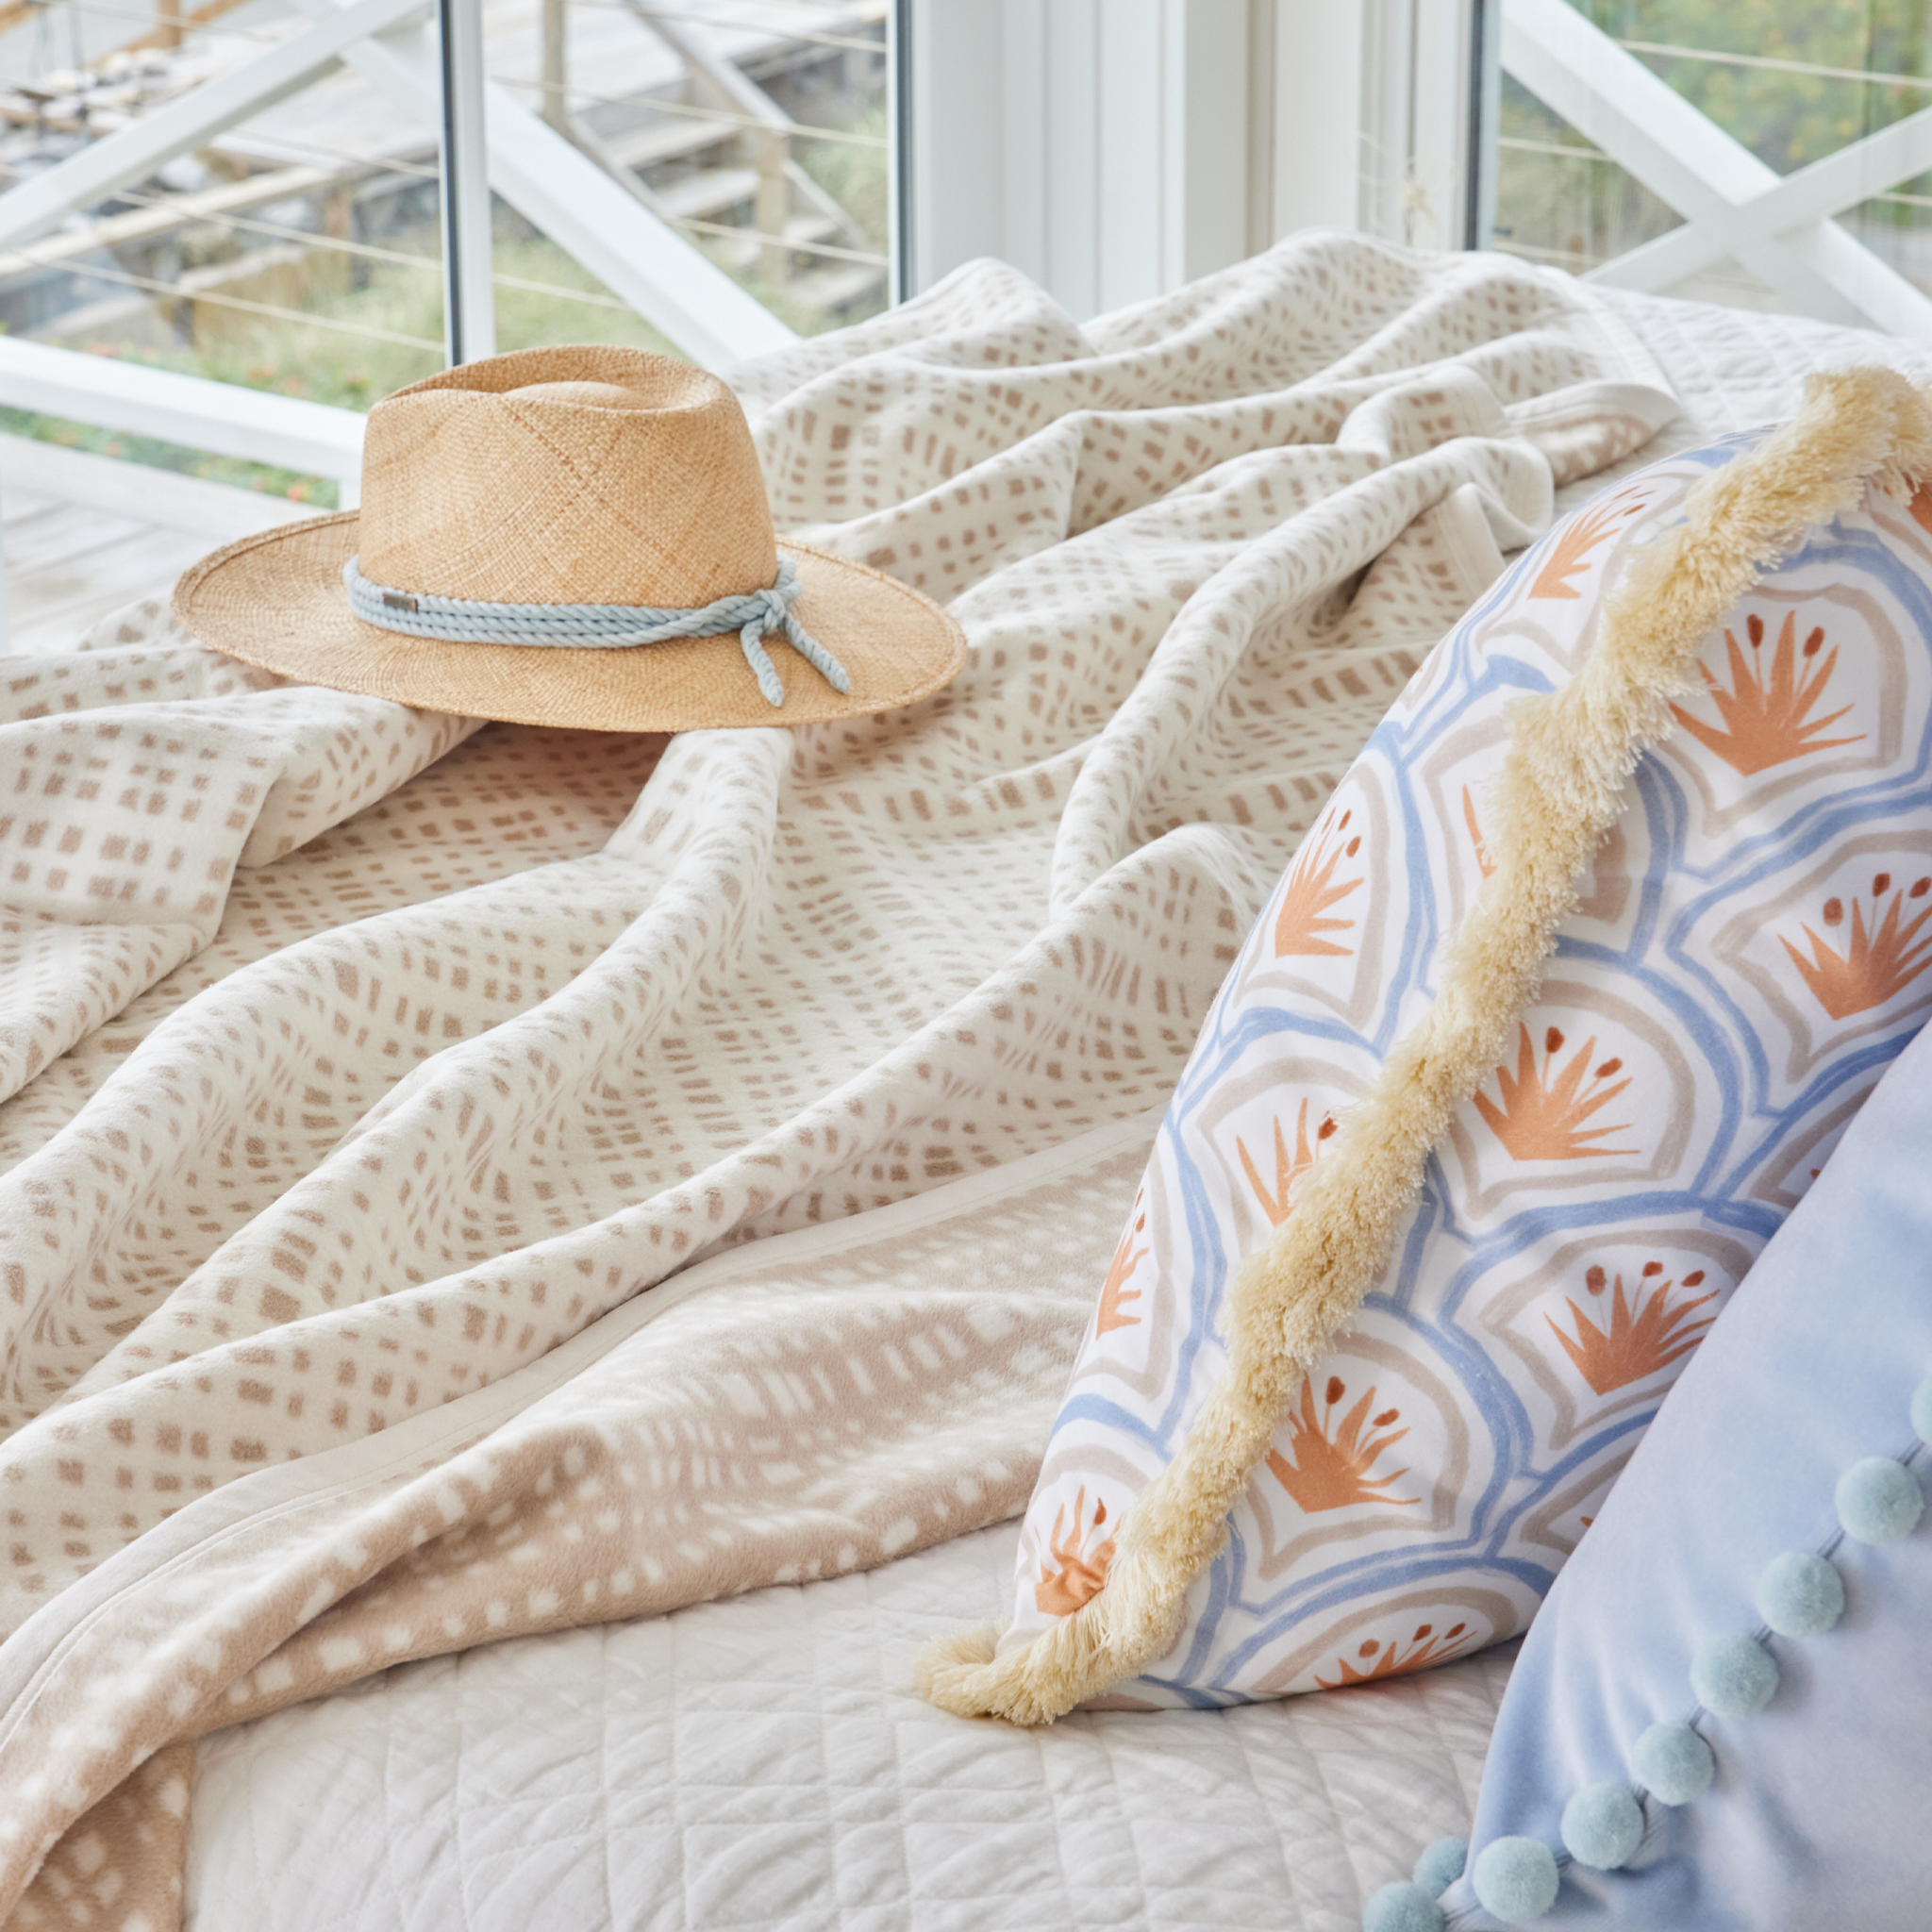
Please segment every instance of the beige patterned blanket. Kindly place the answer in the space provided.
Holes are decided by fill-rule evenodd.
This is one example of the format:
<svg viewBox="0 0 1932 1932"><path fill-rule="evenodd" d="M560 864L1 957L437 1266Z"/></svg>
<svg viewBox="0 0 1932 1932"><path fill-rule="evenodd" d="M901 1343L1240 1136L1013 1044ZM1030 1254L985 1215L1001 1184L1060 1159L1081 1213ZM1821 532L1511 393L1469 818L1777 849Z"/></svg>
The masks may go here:
<svg viewBox="0 0 1932 1932"><path fill-rule="evenodd" d="M974 649L956 686L908 711L829 727L626 739L474 724L275 681L200 649L153 606L113 619L74 654L10 662L0 695L0 1910L9 1927L172 1925L195 1736L413 1657L862 1566L1018 1512L1160 1106L1244 929L1331 786L1427 647L1549 515L1553 487L1625 456L1673 413L1647 363L1569 284L1494 258L1428 258L1319 236L1082 330L1016 274L982 263L886 317L739 372L779 524L948 600Z"/></svg>

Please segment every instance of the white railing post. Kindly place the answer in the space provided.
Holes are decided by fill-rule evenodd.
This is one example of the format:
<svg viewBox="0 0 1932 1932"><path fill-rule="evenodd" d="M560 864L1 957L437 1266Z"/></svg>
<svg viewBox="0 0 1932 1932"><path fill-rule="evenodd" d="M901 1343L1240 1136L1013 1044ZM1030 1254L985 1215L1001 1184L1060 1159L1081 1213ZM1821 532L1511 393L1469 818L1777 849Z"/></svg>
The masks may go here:
<svg viewBox="0 0 1932 1932"><path fill-rule="evenodd" d="M680 234L627 195L556 132L482 78L479 43L472 96L481 93L488 167L481 172L537 225L687 353L714 367L790 345L797 337ZM296 0L310 25L0 195L0 247L28 240L290 94L345 60L365 71L425 127L438 127L443 111L437 54L426 29L403 25L425 12L429 0ZM469 301L471 356L477 354L490 307L478 291ZM487 286L488 252L474 238L466 254L475 290ZM487 231L487 197L480 215L471 210L478 238ZM458 168L458 193L480 171ZM463 0L474 17L477 0Z"/></svg>
<svg viewBox="0 0 1932 1932"><path fill-rule="evenodd" d="M336 479L343 508L353 507L359 479L365 419L357 411L8 337L0 337L0 404L158 440Z"/></svg>
<svg viewBox="0 0 1932 1932"><path fill-rule="evenodd" d="M296 92L339 64L349 45L422 14L429 0L355 0L355 4L325 8L302 32L276 43L43 172L32 175L0 195L0 245L19 244L56 227L72 212L93 206L120 188Z"/></svg>
<svg viewBox="0 0 1932 1932"><path fill-rule="evenodd" d="M451 366L493 356L495 345L491 220L481 0L438 0L441 66L440 159L443 263L445 350Z"/></svg>

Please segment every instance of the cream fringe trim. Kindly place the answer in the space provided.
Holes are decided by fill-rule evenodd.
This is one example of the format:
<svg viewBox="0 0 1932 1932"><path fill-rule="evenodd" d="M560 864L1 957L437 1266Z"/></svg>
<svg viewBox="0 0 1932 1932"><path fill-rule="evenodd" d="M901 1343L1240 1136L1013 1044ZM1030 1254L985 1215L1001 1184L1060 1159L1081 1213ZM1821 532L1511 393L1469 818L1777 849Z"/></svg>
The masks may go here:
<svg viewBox="0 0 1932 1932"><path fill-rule="evenodd" d="M1391 1053L1368 1096L1346 1115L1327 1156L1306 1175L1291 1215L1236 1271L1227 1292L1227 1365L1170 1463L1128 1508L1105 1590L1020 1650L995 1659L993 1625L929 1643L918 1660L917 1688L934 1705L964 1716L996 1715L1023 1724L1047 1724L1159 1659L1176 1638L1190 1588L1226 1542L1228 1517L1297 1389L1356 1310L1420 1189L1425 1160L1452 1112L1505 1054L1511 1026L1534 997L1558 921L1574 907L1580 873L1622 811L1624 789L1642 752L1671 730L1669 702L1688 690L1688 674L1701 642L1799 534L1856 505L1868 479L1898 492L1932 472L1932 402L1899 375L1875 367L1810 377L1798 415L1759 447L1702 480L1687 499L1688 522L1637 552L1607 607L1596 646L1565 687L1512 707L1511 741L1495 793L1495 871L1480 889L1445 956L1441 991L1430 1011Z"/></svg>

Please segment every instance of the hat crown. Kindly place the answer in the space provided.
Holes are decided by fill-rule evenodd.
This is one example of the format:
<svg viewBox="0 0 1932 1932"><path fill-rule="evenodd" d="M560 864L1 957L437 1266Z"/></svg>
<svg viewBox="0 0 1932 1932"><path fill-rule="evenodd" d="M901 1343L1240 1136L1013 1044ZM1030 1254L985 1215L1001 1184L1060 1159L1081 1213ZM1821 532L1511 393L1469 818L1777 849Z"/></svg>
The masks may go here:
<svg viewBox="0 0 1932 1932"><path fill-rule="evenodd" d="M618 347L525 350L452 369L394 392L371 410L364 446L358 568L374 583L413 593L516 604L607 604L690 609L772 584L778 565L771 517L755 447L738 398L705 371L649 352Z"/></svg>

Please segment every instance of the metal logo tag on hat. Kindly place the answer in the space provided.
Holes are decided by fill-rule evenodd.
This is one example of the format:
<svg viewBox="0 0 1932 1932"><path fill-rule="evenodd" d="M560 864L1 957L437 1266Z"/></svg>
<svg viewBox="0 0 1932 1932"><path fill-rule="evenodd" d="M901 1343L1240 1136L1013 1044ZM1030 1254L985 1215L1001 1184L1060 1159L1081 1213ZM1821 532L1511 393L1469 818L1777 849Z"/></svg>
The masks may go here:
<svg viewBox="0 0 1932 1932"><path fill-rule="evenodd" d="M590 729L656 731L824 722L906 705L945 685L964 664L959 626L929 598L869 568L794 541L778 548L751 433L734 393L705 371L639 349L577 347L526 350L460 366L396 391L371 410L365 438L361 509L280 527L225 546L186 572L173 595L177 618L204 645L293 679L470 717Z"/></svg>

